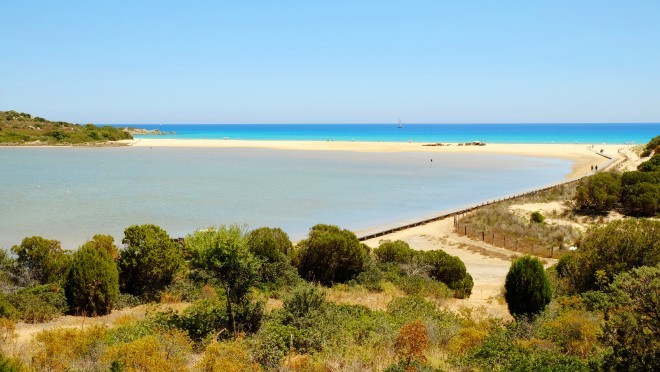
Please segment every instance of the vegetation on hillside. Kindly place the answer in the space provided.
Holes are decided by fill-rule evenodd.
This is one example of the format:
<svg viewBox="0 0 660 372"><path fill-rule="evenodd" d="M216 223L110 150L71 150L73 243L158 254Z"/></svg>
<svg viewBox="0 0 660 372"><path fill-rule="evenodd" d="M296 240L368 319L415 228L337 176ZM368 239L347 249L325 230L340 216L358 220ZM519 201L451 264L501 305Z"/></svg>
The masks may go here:
<svg viewBox="0 0 660 372"><path fill-rule="evenodd" d="M121 129L108 126L97 126L92 124L82 125L58 121L54 122L28 114L14 111L0 111L0 145L20 145L24 144L37 145L60 145L93 144L130 139L134 139L129 133Z"/></svg>

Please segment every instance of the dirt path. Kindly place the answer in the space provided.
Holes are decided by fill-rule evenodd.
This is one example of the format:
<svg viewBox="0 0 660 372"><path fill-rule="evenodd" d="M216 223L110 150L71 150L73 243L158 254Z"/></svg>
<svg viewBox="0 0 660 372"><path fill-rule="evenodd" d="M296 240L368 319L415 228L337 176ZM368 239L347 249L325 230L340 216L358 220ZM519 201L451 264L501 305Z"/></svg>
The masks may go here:
<svg viewBox="0 0 660 372"><path fill-rule="evenodd" d="M371 247L377 247L380 240L386 239L406 241L413 249L425 251L429 250L440 249L452 255L457 256L465 263L468 272L472 275L474 282L473 292L469 299L461 300L451 300L448 304L449 308L455 310L462 306L473 307L484 307L489 315L505 319L511 319L505 302L503 298L503 289L505 278L512 260L521 254L461 236L454 232L453 219L449 218L440 221L402 231L397 232L381 237L365 241L364 243ZM547 266L555 263L555 260L545 259L543 263Z"/></svg>

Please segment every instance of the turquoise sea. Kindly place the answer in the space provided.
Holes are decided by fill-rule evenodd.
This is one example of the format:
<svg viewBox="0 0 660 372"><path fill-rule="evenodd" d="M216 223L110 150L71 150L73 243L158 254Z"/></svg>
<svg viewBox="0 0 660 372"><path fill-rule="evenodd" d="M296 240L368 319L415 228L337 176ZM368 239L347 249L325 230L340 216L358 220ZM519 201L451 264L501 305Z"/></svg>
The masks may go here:
<svg viewBox="0 0 660 372"><path fill-rule="evenodd" d="M170 138L200 139L205 138L214 139L291 140L311 140L405 142L466 142L480 140L489 143L577 143L592 144L607 143L612 144L635 143L646 143L654 136L660 134L660 123L635 124L635 123L609 124L408 124L404 123L402 129L395 124L217 124L146 125L142 124L112 124L120 127L131 126L148 129L158 129L163 132L175 132ZM146 135L142 138L158 137Z"/></svg>

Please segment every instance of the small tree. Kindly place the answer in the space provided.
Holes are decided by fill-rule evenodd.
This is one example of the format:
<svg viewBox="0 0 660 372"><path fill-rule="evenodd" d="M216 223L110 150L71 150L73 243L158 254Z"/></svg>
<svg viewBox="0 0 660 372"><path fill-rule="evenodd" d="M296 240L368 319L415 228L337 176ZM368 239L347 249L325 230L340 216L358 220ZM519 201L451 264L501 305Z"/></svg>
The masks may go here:
<svg viewBox="0 0 660 372"><path fill-rule="evenodd" d="M397 336L395 344L395 350L397 355L401 358L403 363L408 367L411 363L418 362L423 363L427 361L424 353L429 347L429 343L427 337L427 330L425 325L419 320L406 324L402 327Z"/></svg>
<svg viewBox="0 0 660 372"><path fill-rule="evenodd" d="M610 301L606 310L603 338L606 344L612 347L613 352L606 362L615 370L641 370L651 371L660 369L660 267L641 267L617 276L613 283L609 286Z"/></svg>
<svg viewBox="0 0 660 372"><path fill-rule="evenodd" d="M147 224L142 226L134 225L125 230L125 236L122 241L125 247L120 253L120 257L118 262L120 285L122 292L151 299L158 298L158 292L171 283L175 275L184 266L183 252L172 240L166 232L156 225Z"/></svg>
<svg viewBox="0 0 660 372"><path fill-rule="evenodd" d="M71 266L65 288L66 295L71 311L76 314L103 315L110 313L119 295L118 273L116 265L110 254L104 249L98 247L93 241L87 243L74 253Z"/></svg>
<svg viewBox="0 0 660 372"><path fill-rule="evenodd" d="M599 173L581 180L576 190L573 200L573 209L577 212L587 214L605 214L613 209L620 196L621 190L620 180L618 176L608 171L603 173Z"/></svg>
<svg viewBox="0 0 660 372"><path fill-rule="evenodd" d="M543 311L551 299L552 293L550 282L539 259L529 256L524 256L515 260L512 264L505 281L505 298L510 312L514 317L527 316L533 316Z"/></svg>
<svg viewBox="0 0 660 372"><path fill-rule="evenodd" d="M617 274L643 266L654 266L660 264L660 221L649 219L626 219L609 223L605 226L597 227L588 230L581 242L577 251L572 255L571 259L564 262L560 267L559 274L568 280L569 289L576 292L603 289L610 283Z"/></svg>
<svg viewBox="0 0 660 372"><path fill-rule="evenodd" d="M407 242L399 240L394 241L388 240L384 240L380 242L378 249L377 247L373 252L380 263L393 263L406 264L410 262L414 253Z"/></svg>
<svg viewBox="0 0 660 372"><path fill-rule="evenodd" d="M12 246L12 252L17 255L16 264L17 276L22 285L41 284L53 283L57 282L60 283L64 281L70 260L70 256L62 249L59 241L46 239L36 236L24 238L19 246Z"/></svg>
<svg viewBox="0 0 660 372"><path fill-rule="evenodd" d="M456 291L454 297L461 298L469 297L473 286L473 282L472 278L467 272L465 264L456 256L452 256L441 250L425 251L425 259L428 265L430 265L429 274L433 279L443 282L450 288Z"/></svg>
<svg viewBox="0 0 660 372"><path fill-rule="evenodd" d="M239 226L221 227L197 231L186 238L186 246L192 254L191 267L204 271L213 280L217 280L225 290L226 296L227 312L235 335L238 331L233 305L238 305L244 302L251 287L256 282L259 273L260 261L248 250L246 235Z"/></svg>
<svg viewBox="0 0 660 372"><path fill-rule="evenodd" d="M539 211L536 211L532 213L530 217L530 222L535 223L541 223L543 222L545 218Z"/></svg>
<svg viewBox="0 0 660 372"><path fill-rule="evenodd" d="M276 288L286 284L290 284L299 278L295 269L292 267L290 257L293 251L293 245L288 236L284 231L278 228L261 227L252 231L247 236L247 244L250 251L257 258L263 262L260 268L261 283L266 286L270 286Z"/></svg>
<svg viewBox="0 0 660 372"><path fill-rule="evenodd" d="M345 282L355 277L363 270L367 256L366 252L353 232L331 225L319 224L311 228L307 238L299 243L295 255L294 262L301 276L308 280L318 281L324 284L330 284L334 282Z"/></svg>

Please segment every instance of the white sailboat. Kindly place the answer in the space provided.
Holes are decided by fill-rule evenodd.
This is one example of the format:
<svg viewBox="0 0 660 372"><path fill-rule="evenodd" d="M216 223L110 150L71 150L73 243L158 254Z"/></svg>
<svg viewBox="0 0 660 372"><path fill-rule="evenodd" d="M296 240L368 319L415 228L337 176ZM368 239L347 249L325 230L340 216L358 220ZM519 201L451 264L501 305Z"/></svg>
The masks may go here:
<svg viewBox="0 0 660 372"><path fill-rule="evenodd" d="M403 125L400 119L399 118L399 123L398 128L401 129L403 128Z"/></svg>

